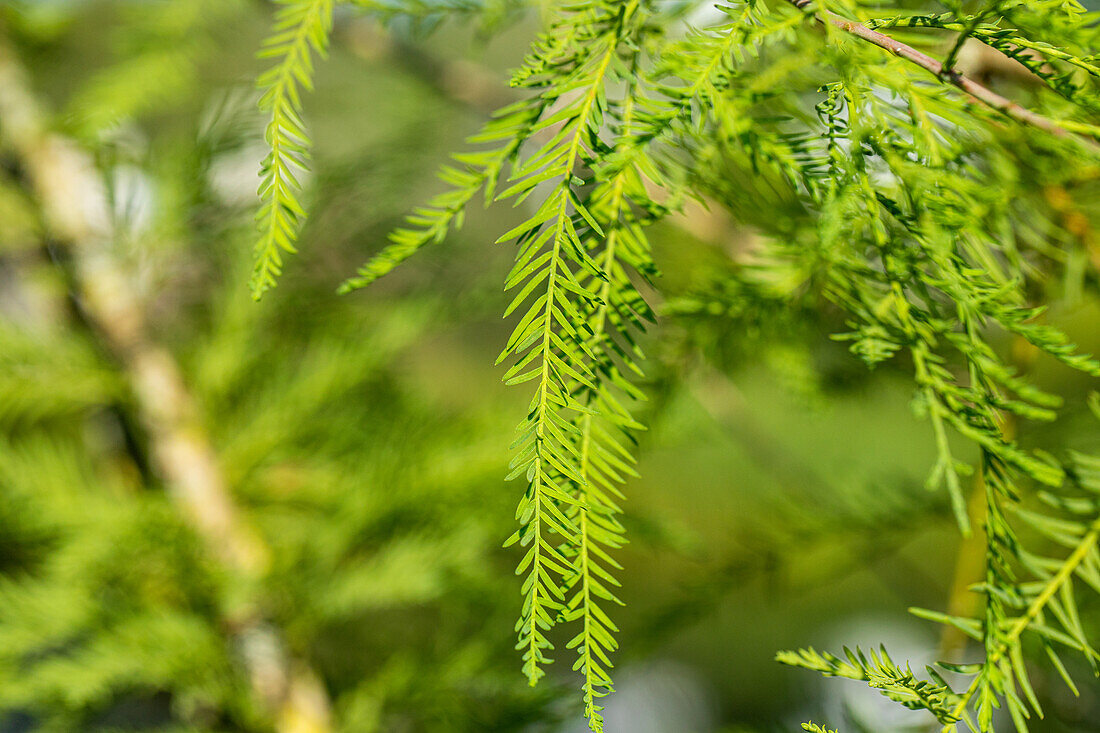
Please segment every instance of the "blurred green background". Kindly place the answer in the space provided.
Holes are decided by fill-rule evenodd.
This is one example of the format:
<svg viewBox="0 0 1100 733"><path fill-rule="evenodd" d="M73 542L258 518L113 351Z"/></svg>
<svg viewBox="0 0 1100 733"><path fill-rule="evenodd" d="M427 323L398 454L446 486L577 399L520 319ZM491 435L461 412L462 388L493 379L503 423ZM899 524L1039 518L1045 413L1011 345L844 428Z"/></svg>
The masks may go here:
<svg viewBox="0 0 1100 733"><path fill-rule="evenodd" d="M507 334L500 284L513 252L490 242L523 212L473 209L462 232L360 294L336 297L334 287L382 244L406 211L439 190L433 171L495 105L509 100L505 71L519 61L540 13L500 10L492 33L451 21L433 29L396 19L385 32L374 19L338 12L332 52L305 107L316 145L309 224L278 288L257 305L246 291L263 121L255 108L256 51L270 24L271 5L247 0L7 1L0 4L0 33L56 128L87 151L111 207L112 251L144 313L147 337L174 357L240 516L270 551L266 572L248 581L225 569L199 540L159 475L129 377L82 306L64 243L54 241L18 157L5 148L0 164L0 731L265 731L274 725L250 686L234 608L259 608L286 655L310 667L329 701L332 729L343 731L582 731L578 683L562 643L545 685L528 689L512 644L520 599L514 551L504 550L520 486L504 483L511 433L528 397L502 386L493 362ZM856 683L829 681L772 662L782 648L888 644L894 659L932 662L940 630L907 614L909 606L947 607L960 544L945 498L922 488L934 458L929 426L911 415L912 383L899 367L868 371L828 336L845 328L834 313L779 312L758 320L666 317L650 335L638 479L628 482L620 641L616 694L608 699L607 730L628 733L791 731L810 718L851 731L928 731L929 719L907 714ZM665 223L651 235L664 277L656 305L720 274L747 233L717 213ZM1051 425L1019 427L1025 444L1100 449L1100 436L1083 407L1088 381L1041 359L1028 367L1042 386L1067 397L1067 415ZM1045 671L1033 680L1048 712L1035 731L1097 731L1100 689L1088 675L1076 700ZM1086 350L1100 350L1100 311L1093 295L1075 291L1053 315Z"/></svg>

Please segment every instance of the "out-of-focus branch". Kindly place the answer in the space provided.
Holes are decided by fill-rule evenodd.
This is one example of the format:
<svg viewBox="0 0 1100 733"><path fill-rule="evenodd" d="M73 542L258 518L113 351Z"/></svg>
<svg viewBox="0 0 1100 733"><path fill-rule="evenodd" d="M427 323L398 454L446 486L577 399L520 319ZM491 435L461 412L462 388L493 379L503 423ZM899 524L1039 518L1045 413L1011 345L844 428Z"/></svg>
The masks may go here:
<svg viewBox="0 0 1100 733"><path fill-rule="evenodd" d="M13 51L0 38L0 142L16 155L36 194L51 236L70 247L77 295L88 320L129 379L139 417L149 435L152 465L175 503L213 557L217 558L245 587L263 577L269 562L269 549L241 518L178 366L169 352L149 339L142 302L112 250L112 235L107 198L89 155L71 141L49 130L42 110ZM331 729L328 698L318 677L301 663L290 658L279 633L267 621L257 604L246 601L241 608L227 613L226 622L243 657L255 694L281 733L325 733Z"/></svg>

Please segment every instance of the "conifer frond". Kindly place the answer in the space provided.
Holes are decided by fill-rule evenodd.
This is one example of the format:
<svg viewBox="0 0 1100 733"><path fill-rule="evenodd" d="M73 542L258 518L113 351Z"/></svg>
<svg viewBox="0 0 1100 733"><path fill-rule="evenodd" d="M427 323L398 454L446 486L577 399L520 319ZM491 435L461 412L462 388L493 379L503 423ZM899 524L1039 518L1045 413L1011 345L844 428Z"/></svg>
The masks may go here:
<svg viewBox="0 0 1100 733"><path fill-rule="evenodd" d="M914 407L931 421L939 456L928 484L947 485L962 531L970 529L959 474L973 470L953 457L948 435L951 430L982 448L982 470L988 494L986 609L985 621L949 620L986 641L987 659L971 693L956 694L943 683L936 699L912 695L898 701L935 712L942 722L969 718L968 702L979 692L974 730L991 731L993 705L1005 704L1022 731L1029 704L1034 707L1016 636L1033 623L1010 604L1049 604L1073 572L1059 561L1047 560L1039 584L1018 582L1014 569L1030 560L1007 517L1019 515L1020 482L1032 482L1055 489L1062 486L1067 470L1047 456L1029 453L1005 436L1002 428L1006 414L1033 420L1052 420L1061 402L1021 377L989 343L991 328L1015 335L1071 367L1095 377L1100 366L1055 329L1037 322L1043 314L1028 306L1018 273L1023 268L1017 239L995 239L988 232L1007 230L1014 213L993 188L981 182L986 174L964 162L980 142L956 128L949 135L944 120L960 119L961 105L918 78L898 59L882 67L860 63L863 51L844 46L844 80L826 85L816 111L823 126L822 141L776 135L769 149L759 145L757 136L738 153L775 169L818 218L819 248L814 256L790 247L790 259L825 258L816 264L826 296L852 316L852 331L837 337L851 342L851 351L872 367L908 349L919 394ZM715 130L755 111L743 95L754 81L735 72L724 75L722 88L711 91ZM1088 520L1072 527L1046 518L1035 521L1072 548L1068 566L1088 556L1095 543ZM718 160L749 143L730 127L717 146L704 116L681 140L712 151ZM1091 655L1088 646L1064 626L1075 615L1060 611L1058 629L1047 634ZM836 675L838 662L817 658L799 663ZM986 29L966 18L976 35ZM731 304L730 314L746 310Z"/></svg>
<svg viewBox="0 0 1100 733"><path fill-rule="evenodd" d="M528 548L516 571L526 574L517 648L523 650L524 671L532 685L544 674L540 665L549 661L543 651L553 648L545 633L566 608L561 579L574 573L573 562L555 546L554 535L568 547L577 547L579 528L567 509L582 503L573 487L589 484L580 471L581 455L575 416L594 414L595 408L578 400L574 385L594 389L594 354L588 340L595 332L583 311L603 303L592 283L610 279L580 239L585 225L602 237L606 235L580 193L582 166L592 164L603 145L598 133L607 110L606 88L621 71L620 46L633 26L636 1L620 7L582 6L566 13L536 44L512 83L527 87L542 87L547 68L568 69L566 81L546 90L562 106L537 124L537 130L561 125L550 141L525 159L512 174L509 187L497 198L524 201L541 182L553 187L534 215L499 238L498 242L515 240L519 246L515 264L506 279L505 290L519 290L504 314L508 316L522 305L525 309L498 360L516 359L503 378L510 385L535 380L537 387L526 418L519 424L509 479L523 475L529 483L516 511L520 529L506 542ZM595 662L585 672L601 685ZM588 654L601 655L595 644L586 647Z"/></svg>
<svg viewBox="0 0 1100 733"><path fill-rule="evenodd" d="M1100 593L1100 459L1074 453L1069 471L1078 489L1077 495L1044 495L1046 503L1059 512L1053 515L1021 509L1016 503L1019 489L1013 485L1009 467L987 452L983 469L989 512L986 527L988 538L986 581L977 589L987 597L982 619L959 618L915 608L918 616L956 627L983 644L986 654L982 663L963 665L939 663L945 670L973 677L963 693L956 692L930 667L931 682L916 680L908 669L902 674L884 655L884 661L846 650L847 661L809 649L779 654L777 661L817 671L825 675L861 679L907 707L932 711L947 732L963 721L969 730L984 733L993 731L994 711L1004 706L1019 731L1025 731L1032 712L1042 715L1024 660L1023 636L1032 633L1068 687L1077 695L1077 688L1060 657L1059 647L1079 653L1096 670L1100 656L1086 635L1074 589L1076 579ZM1070 549L1064 558L1051 558L1025 550L1010 515L1055 545Z"/></svg>
<svg viewBox="0 0 1100 733"><path fill-rule="evenodd" d="M867 654L859 649L852 650L845 648L845 659L826 653L821 653L811 648L778 653L776 659L781 663L817 671L823 675L839 677L865 682L884 696L912 709L929 711L942 723L951 724L960 718L955 710L959 697L946 684L935 670L928 669L931 680L924 680L917 677L909 667L900 668L893 662L884 648Z"/></svg>
<svg viewBox="0 0 1100 733"><path fill-rule="evenodd" d="M503 378L508 383L538 382L528 416L519 426L509 479L523 475L529 483L516 513L521 527L508 541L527 548L516 572L525 574L523 607L517 629L526 674L533 685L542 675L550 645L545 633L559 618L582 621L580 633L567 645L578 650L587 717L593 730L602 729L599 700L611 690L609 653L616 648L615 627L600 603L615 602L613 569L619 567L607 552L623 544L616 483L632 472L633 458L623 442L638 425L623 402L642 398L621 369L640 373L635 334L652 315L631 282L628 272L652 273L643 227L661 208L650 200L642 182L644 159L605 161L614 156L599 136L602 124L618 117L619 143L627 142L635 101L629 94L620 104L607 100L607 88L627 74L627 61L639 52L625 43L640 24L636 2L620 6L580 5L567 8L535 45L513 78L513 85L534 90L534 95L501 111L470 143L498 143L495 149L455 157L466 169L446 168L441 176L454 187L408 218L411 226L392 233L391 244L341 287L345 291L365 286L461 222L461 211L484 184L489 199L524 201L541 185L550 189L534 214L497 241L517 240L519 251L505 288L518 291L505 313L523 312L499 360L515 359ZM553 136L546 145L520 158L520 145L542 129ZM499 195L496 186L507 166L512 172Z"/></svg>
<svg viewBox="0 0 1100 733"><path fill-rule="evenodd" d="M255 267L249 284L256 300L274 285L282 270L284 255L295 253L298 234L307 216L300 198L303 186L297 178L309 171L311 141L302 118L302 91L312 91L313 53L326 57L335 6L342 1L385 21L408 19L429 28L450 14L502 16L523 4L506 2L497 7L473 0L435 2L419 0L277 0L280 4L272 33L259 56L277 58L276 65L260 76L257 83L263 91L259 107L271 116L265 135L271 151L261 165L260 208L256 215L260 235L255 247ZM341 284L339 292L346 293L364 286L386 273L425 244L440 241L452 225L461 226L463 208L482 186L486 186L488 200L504 165L514 156L544 106L535 98L501 109L471 143L509 140L496 149L454 156L460 167L444 166L438 176L452 188L409 216L408 227L391 233L391 245L360 269L358 275Z"/></svg>
<svg viewBox="0 0 1100 733"><path fill-rule="evenodd" d="M1063 136L1070 131L1096 138L1100 136L1100 126L1063 120L1053 120L1026 108L962 74L955 69L907 45L889 37L857 21L852 21L827 9L815 16L824 24L831 25L922 68L945 83L957 88L991 108L1023 124L1030 125L1056 136ZM969 35L985 17L985 12L968 18L962 33ZM793 7L813 13L812 0L787 0ZM953 49L949 54L948 60L953 62L958 49Z"/></svg>
<svg viewBox="0 0 1100 733"><path fill-rule="evenodd" d="M757 58L768 45L788 40L799 24L799 19L777 15L759 3L719 4L714 7L725 17L719 24L701 29L691 28L684 38L674 40L665 47L647 76L645 87L655 93L639 97L633 140L620 155L635 159L661 159L661 151L652 147L654 142L666 142L669 137L702 139L710 134L709 123L725 121L728 117L712 107L717 104L726 112L730 112L731 98L725 93L738 69L747 61ZM672 171L673 165L663 166L658 178L669 192L671 201L679 201L685 194L670 183L682 186L686 183Z"/></svg>
<svg viewBox="0 0 1100 733"><path fill-rule="evenodd" d="M256 216L259 236L254 249L255 262L250 285L253 297L258 299L273 286L282 269L284 254L296 252L295 242L306 213L300 201L302 186L297 177L307 171L311 142L302 119L301 92L312 90L313 52L323 57L327 52L335 0L281 0L272 32L258 56L277 60L275 65L260 76L257 83L261 90L260 108L270 116L265 135L270 151L261 165L259 195L262 202Z"/></svg>

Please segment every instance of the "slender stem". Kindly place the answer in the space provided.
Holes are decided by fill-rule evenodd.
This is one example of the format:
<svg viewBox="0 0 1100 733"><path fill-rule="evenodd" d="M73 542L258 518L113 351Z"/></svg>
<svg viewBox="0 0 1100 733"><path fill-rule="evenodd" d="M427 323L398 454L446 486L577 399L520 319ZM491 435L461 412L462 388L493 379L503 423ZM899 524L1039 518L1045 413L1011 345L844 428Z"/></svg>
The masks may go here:
<svg viewBox="0 0 1100 733"><path fill-rule="evenodd" d="M965 92L984 104L1021 123L1038 128L1058 137L1067 137L1069 133L1061 123L1046 118L995 92L922 52L857 22L849 20L829 11L816 11L813 16L823 24L827 23L925 69L939 79ZM813 0L786 0L800 10L806 10Z"/></svg>

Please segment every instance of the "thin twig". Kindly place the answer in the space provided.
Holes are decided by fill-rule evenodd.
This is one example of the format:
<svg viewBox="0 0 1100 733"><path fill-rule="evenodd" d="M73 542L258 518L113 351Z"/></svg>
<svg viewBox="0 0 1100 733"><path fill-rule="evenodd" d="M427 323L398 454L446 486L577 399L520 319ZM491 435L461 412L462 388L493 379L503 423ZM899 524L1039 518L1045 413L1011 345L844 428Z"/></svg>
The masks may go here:
<svg viewBox="0 0 1100 733"><path fill-rule="evenodd" d="M1057 122L1038 114L995 92L922 52L857 22L846 19L832 12L809 10L819 22L832 25L927 70L937 78L963 91L984 104L1021 123L1041 129L1055 136L1063 138L1068 137L1068 131ZM814 0L786 0L800 10L806 11Z"/></svg>

